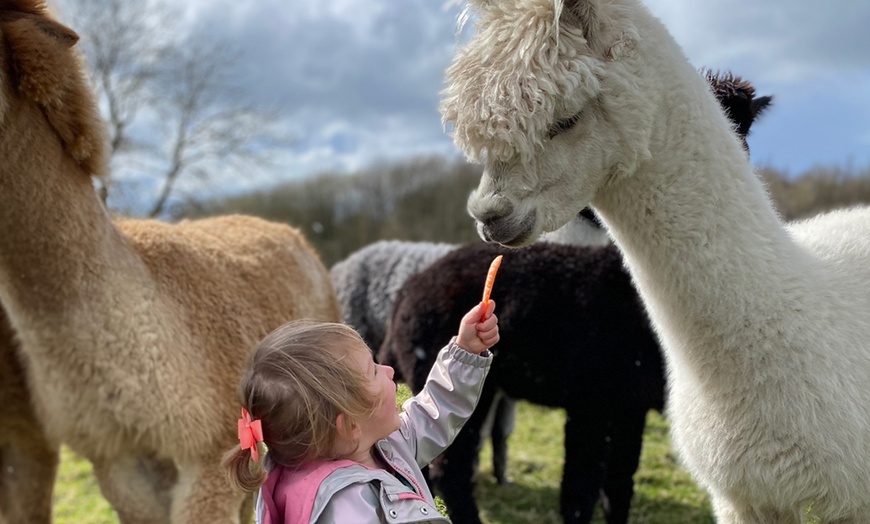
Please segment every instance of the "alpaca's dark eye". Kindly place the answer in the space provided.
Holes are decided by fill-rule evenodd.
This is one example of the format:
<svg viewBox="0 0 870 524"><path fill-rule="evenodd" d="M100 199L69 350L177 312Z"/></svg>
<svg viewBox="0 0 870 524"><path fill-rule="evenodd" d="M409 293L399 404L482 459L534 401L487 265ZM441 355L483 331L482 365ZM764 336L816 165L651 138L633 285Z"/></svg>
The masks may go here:
<svg viewBox="0 0 870 524"><path fill-rule="evenodd" d="M558 135L566 132L572 128L579 120L582 113L582 111L577 113L569 118L559 121L552 125L549 131L549 138L553 138Z"/></svg>

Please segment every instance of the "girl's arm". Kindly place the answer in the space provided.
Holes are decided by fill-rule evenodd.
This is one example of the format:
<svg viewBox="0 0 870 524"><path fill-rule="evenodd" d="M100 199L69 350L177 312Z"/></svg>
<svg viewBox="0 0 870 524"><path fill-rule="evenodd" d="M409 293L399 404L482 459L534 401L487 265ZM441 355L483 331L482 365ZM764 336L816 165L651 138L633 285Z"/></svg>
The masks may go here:
<svg viewBox="0 0 870 524"><path fill-rule="evenodd" d="M487 349L498 341L497 317L493 314L494 303L490 300L485 315L482 305L476 306L463 317L458 336L453 338L439 353L422 391L404 403L400 431L402 437L414 450L417 463L422 468L448 447L476 407L492 360L492 355Z"/></svg>

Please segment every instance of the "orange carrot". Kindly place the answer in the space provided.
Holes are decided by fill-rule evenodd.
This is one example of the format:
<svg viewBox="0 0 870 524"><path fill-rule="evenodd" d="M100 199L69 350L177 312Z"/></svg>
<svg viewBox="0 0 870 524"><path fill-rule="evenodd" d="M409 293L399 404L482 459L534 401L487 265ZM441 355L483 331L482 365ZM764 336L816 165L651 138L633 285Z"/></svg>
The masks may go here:
<svg viewBox="0 0 870 524"><path fill-rule="evenodd" d="M483 312L481 315L481 321L483 321L485 316L486 311L497 272L502 262L503 255L498 255L492 262L488 271L484 289L482 302Z"/></svg>

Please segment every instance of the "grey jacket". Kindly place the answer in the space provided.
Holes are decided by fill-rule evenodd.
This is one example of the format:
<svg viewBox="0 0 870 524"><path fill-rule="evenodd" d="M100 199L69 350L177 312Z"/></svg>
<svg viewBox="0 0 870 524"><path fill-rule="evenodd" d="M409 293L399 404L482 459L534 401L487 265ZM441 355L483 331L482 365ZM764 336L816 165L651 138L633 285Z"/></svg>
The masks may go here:
<svg viewBox="0 0 870 524"><path fill-rule="evenodd" d="M423 523L444 523L449 521L438 512L421 471L424 466L446 449L474 410L492 361L492 355L488 351L479 356L466 351L455 344L455 337L439 354L422 391L404 403L400 429L377 443L376 448L383 458L395 470L396 476L382 469L372 469L357 463L342 464L319 482L308 522L312 524ZM266 504L270 505L270 513L275 513L274 498L283 497L281 504L287 504L294 499L293 494L310 490L298 477L289 485L281 486L281 482L266 494L270 501L264 501L263 490L259 492L256 508L256 523L262 524ZM302 524L285 520L283 524Z"/></svg>

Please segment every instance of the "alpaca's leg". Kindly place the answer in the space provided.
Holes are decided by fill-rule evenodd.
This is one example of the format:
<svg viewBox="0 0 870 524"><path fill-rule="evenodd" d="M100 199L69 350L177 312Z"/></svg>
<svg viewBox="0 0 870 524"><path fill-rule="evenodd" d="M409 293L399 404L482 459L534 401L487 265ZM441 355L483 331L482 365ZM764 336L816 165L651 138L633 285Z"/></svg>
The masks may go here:
<svg viewBox="0 0 870 524"><path fill-rule="evenodd" d="M170 461L159 461L150 456L126 455L93 462L94 472L102 493L118 514L121 524L164 524L169 522L170 515L169 510L172 500L172 490L177 480L177 471Z"/></svg>
<svg viewBox="0 0 870 524"><path fill-rule="evenodd" d="M584 406L584 410L573 410L568 412L565 427L565 456L560 499L560 509L565 523L585 524L590 522L603 482L603 466L607 452L607 437L609 429L608 415L602 411L604 406Z"/></svg>
<svg viewBox="0 0 870 524"><path fill-rule="evenodd" d="M252 495L248 494L244 496L239 516L240 518L239 522L242 524L250 524L253 520L254 511L254 507L256 499L256 493Z"/></svg>
<svg viewBox="0 0 870 524"><path fill-rule="evenodd" d="M429 490L434 493L436 489L430 469L431 469L430 465L425 465L421 470L422 475L426 483ZM440 465L441 454L433 460L432 464L439 463Z"/></svg>
<svg viewBox="0 0 870 524"><path fill-rule="evenodd" d="M491 433L491 438L493 453L493 463L494 475L498 483L503 485L509 482L507 475L508 446L507 442L515 427L516 415L516 401L502 392L495 406L495 413Z"/></svg>
<svg viewBox="0 0 870 524"><path fill-rule="evenodd" d="M503 391L498 389L480 431L480 441L475 456L474 466L475 476L478 472L478 462L480 453L487 439L491 439L493 455L493 465L494 475L498 483L503 485L509 483L506 476L507 460L507 439L513 431L515 424L516 401L507 396Z"/></svg>
<svg viewBox="0 0 870 524"><path fill-rule="evenodd" d="M478 507L474 498L473 469L475 459L480 441L480 429L493 401L495 387L488 380L484 386L478 406L450 446L430 469L433 481L443 498L452 522L464 524L477 524L481 523L478 511Z"/></svg>
<svg viewBox="0 0 870 524"><path fill-rule="evenodd" d="M824 521L827 523L832 524L863 524L870 523L870 504L854 512L848 517Z"/></svg>
<svg viewBox="0 0 870 524"><path fill-rule="evenodd" d="M801 524L802 518L800 511L785 511L768 507L757 507L745 504L711 493L712 504L717 524Z"/></svg>
<svg viewBox="0 0 870 524"><path fill-rule="evenodd" d="M608 524L624 524L628 522L631 504L634 492L633 476L638 468L642 449L643 433L645 425L646 412L642 409L633 409L616 419L613 424L611 434L611 446L605 474L604 491L607 502L605 510L605 516Z"/></svg>
<svg viewBox="0 0 870 524"><path fill-rule="evenodd" d="M179 465L179 481L173 493L171 520L171 524L196 524L206 522L213 524L240 524L240 513L248 495L235 490L229 485L224 468L220 466L222 453L214 453L201 463Z"/></svg>
<svg viewBox="0 0 870 524"><path fill-rule="evenodd" d="M13 426L12 430L17 432L17 438L10 439L8 443L0 448L0 523L5 518L7 523L50 524L52 515L52 495L59 459L59 450L56 446L47 442L39 428L32 427L30 432Z"/></svg>
<svg viewBox="0 0 870 524"><path fill-rule="evenodd" d="M745 510L743 512L738 508L733 503L722 496L711 493L711 501L717 524L744 524L745 520L742 520L741 515Z"/></svg>
<svg viewBox="0 0 870 524"><path fill-rule="evenodd" d="M478 430L479 440L474 451L473 468L473 475L472 479L475 483L479 472L479 458L486 441L492 438L494 425L499 423L498 419L497 421L499 401L503 394L500 390L496 389L495 393L488 406L484 406L478 403L477 409L481 409L486 412L486 416L483 420Z"/></svg>

